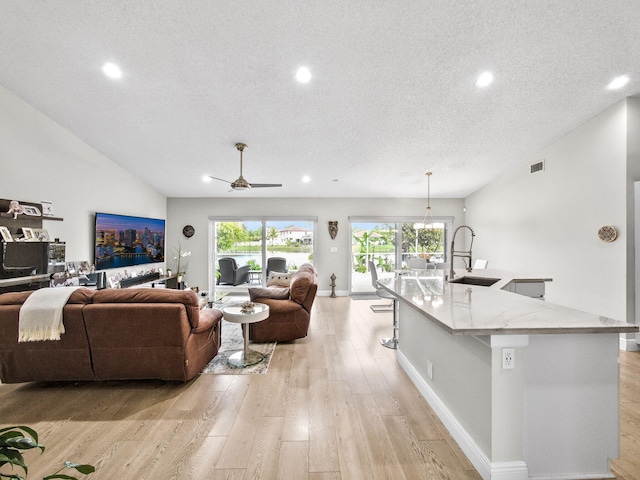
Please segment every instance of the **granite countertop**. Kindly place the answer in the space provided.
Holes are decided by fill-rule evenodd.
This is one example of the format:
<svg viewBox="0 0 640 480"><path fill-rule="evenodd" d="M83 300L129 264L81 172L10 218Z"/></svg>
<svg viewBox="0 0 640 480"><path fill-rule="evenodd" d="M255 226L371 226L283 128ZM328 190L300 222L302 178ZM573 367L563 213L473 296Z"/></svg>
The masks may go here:
<svg viewBox="0 0 640 480"><path fill-rule="evenodd" d="M491 286L483 286L451 283L444 280L449 270L424 270L379 281L380 285L402 301L414 308L448 332L455 335L476 335L600 333L622 333L637 332L640 327L625 322L565 307L503 290L511 282L551 282L551 278L532 275L522 275L500 270L486 269L469 272L456 269L455 279L463 277L500 279Z"/></svg>

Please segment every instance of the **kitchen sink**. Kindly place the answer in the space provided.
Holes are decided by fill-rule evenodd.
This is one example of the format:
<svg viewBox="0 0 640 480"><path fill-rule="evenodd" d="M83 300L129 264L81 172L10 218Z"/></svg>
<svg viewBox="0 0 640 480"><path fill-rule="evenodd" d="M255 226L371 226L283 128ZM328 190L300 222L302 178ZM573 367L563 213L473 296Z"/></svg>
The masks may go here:
<svg viewBox="0 0 640 480"><path fill-rule="evenodd" d="M464 276L462 277L451 280L450 279L450 283L455 283L460 284L480 286L490 286L494 284L501 279L496 278L476 277Z"/></svg>

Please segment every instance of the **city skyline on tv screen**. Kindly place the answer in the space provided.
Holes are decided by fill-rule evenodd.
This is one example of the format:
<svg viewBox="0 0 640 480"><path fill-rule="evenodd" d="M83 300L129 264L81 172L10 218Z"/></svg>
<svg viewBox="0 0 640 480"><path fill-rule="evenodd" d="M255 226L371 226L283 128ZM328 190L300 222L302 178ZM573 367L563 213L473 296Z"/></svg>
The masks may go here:
<svg viewBox="0 0 640 480"><path fill-rule="evenodd" d="M152 263L165 262L165 220L142 217L103 213L96 213L95 226L95 267L99 270L134 266Z"/></svg>

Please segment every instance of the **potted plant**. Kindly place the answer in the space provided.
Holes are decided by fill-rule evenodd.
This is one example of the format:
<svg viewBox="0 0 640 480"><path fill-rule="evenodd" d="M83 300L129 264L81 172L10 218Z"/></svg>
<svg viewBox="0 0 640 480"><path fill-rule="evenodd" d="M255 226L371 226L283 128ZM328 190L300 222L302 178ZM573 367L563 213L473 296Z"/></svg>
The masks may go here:
<svg viewBox="0 0 640 480"><path fill-rule="evenodd" d="M5 468L5 472L0 472L0 479L9 479L24 480L28 472L28 468L22 455L22 451L37 448L44 452L45 447L38 443L38 436L36 431L29 427L25 426L13 426L0 429L0 469ZM82 464L67 461L61 468L51 475L43 477L43 480L58 479L77 480L77 477L61 473L64 469L73 469L84 475L92 473L96 470L92 465ZM24 477L18 474L6 472L7 465L20 467L24 472Z"/></svg>
<svg viewBox="0 0 640 480"><path fill-rule="evenodd" d="M176 268L177 281L179 285L182 281L185 273L181 268L181 259L191 255L191 252L186 252L181 249L181 245L179 242L178 247L174 259L177 263Z"/></svg>

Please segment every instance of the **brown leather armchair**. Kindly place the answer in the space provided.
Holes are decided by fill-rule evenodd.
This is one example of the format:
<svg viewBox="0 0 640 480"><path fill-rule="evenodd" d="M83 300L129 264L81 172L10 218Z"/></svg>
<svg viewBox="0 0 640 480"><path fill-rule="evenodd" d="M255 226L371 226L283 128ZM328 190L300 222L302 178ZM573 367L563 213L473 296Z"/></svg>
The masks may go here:
<svg viewBox="0 0 640 480"><path fill-rule="evenodd" d="M250 299L253 301L269 305L269 318L263 321L250 324L249 329L249 338L255 342L292 341L306 336L309 328L311 311L318 288L316 271L311 264L302 264L298 271L292 274L289 288L270 287L262 288L249 288Z"/></svg>

